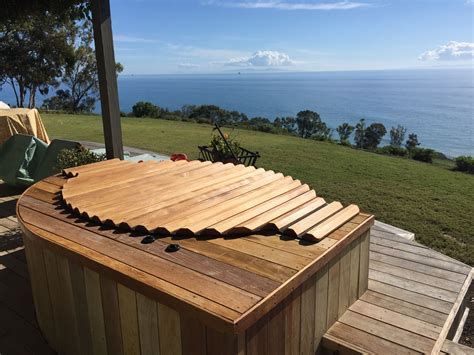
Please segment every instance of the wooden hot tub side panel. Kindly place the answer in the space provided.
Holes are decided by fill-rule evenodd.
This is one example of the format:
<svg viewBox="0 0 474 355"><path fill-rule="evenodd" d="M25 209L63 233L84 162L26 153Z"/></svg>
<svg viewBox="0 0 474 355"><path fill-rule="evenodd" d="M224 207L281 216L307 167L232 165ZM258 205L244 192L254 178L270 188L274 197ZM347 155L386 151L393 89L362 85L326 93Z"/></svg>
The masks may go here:
<svg viewBox="0 0 474 355"><path fill-rule="evenodd" d="M62 354L190 354L311 354L318 350L324 333L367 288L368 272L368 263L364 261L368 256L369 246L369 230L347 246L315 274L242 334L223 333L195 318L188 316L150 298L55 251L45 246L28 232L24 238L31 278L35 307L39 324L48 342Z"/></svg>

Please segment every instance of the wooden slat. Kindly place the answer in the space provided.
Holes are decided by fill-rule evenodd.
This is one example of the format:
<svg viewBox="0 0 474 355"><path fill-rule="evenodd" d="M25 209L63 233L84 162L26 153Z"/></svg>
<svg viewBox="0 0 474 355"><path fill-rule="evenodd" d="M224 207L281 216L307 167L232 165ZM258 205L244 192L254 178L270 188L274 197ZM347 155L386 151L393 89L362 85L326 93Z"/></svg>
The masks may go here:
<svg viewBox="0 0 474 355"><path fill-rule="evenodd" d="M361 236L360 241L359 274L359 297L368 289L368 285L369 261L370 235L370 230Z"/></svg>
<svg viewBox="0 0 474 355"><path fill-rule="evenodd" d="M242 238L226 239L217 238L215 239L209 240L209 243L215 244L239 251L253 256L259 258L278 264L297 270L301 269L309 263L311 259L282 251L276 252L270 247L249 241Z"/></svg>
<svg viewBox="0 0 474 355"><path fill-rule="evenodd" d="M303 194L275 208L254 217L234 227L231 232L236 234L240 233L244 234L249 233L252 231L256 231L263 227L267 227L269 221L279 217L293 210L299 206L304 204L316 198L316 194L313 189Z"/></svg>
<svg viewBox="0 0 474 355"><path fill-rule="evenodd" d="M304 234L302 238L312 241L320 241L329 234L348 221L359 213L359 208L355 205L350 205L322 222L318 224Z"/></svg>
<svg viewBox="0 0 474 355"><path fill-rule="evenodd" d="M280 250L302 256L312 258L316 258L321 255L327 250L334 245L338 241L330 238L324 243L319 243L315 244L285 236L286 235L267 235L253 234L242 238L260 244L261 244Z"/></svg>
<svg viewBox="0 0 474 355"><path fill-rule="evenodd" d="M83 267L70 261L68 261L74 306L74 315L77 323L77 327L80 347L79 350L81 354L93 354L92 337L90 329L90 324L87 299L85 285Z"/></svg>
<svg viewBox="0 0 474 355"><path fill-rule="evenodd" d="M372 268L369 272L369 278L373 280L389 284L405 289L421 294L445 301L453 303L456 299L458 293L439 288L436 285L432 286L427 284L414 281L401 277L389 274Z"/></svg>
<svg viewBox="0 0 474 355"><path fill-rule="evenodd" d="M319 208L326 204L325 200L321 198L317 198L310 201L274 219L269 222L268 227L274 230L279 231L283 231L290 225L301 219L314 211Z"/></svg>
<svg viewBox="0 0 474 355"><path fill-rule="evenodd" d="M156 302L145 296L139 293L136 294L137 302L137 309L141 354L159 354L160 350L158 323L157 305Z"/></svg>
<svg viewBox="0 0 474 355"><path fill-rule="evenodd" d="M302 220L291 225L286 229L285 228L284 233L292 237L301 237L309 230L317 224L342 209L342 205L338 202L332 202L326 206L307 216Z"/></svg>
<svg viewBox="0 0 474 355"><path fill-rule="evenodd" d="M329 328L338 318L338 312L339 308L338 304L339 298L339 290L340 268L340 259L336 257L332 259L329 263L328 270L328 278L329 276L328 285L328 295L327 318L327 327Z"/></svg>
<svg viewBox="0 0 474 355"><path fill-rule="evenodd" d="M206 228L204 232L215 234L223 234L239 224L246 221L254 216L258 216L270 210L280 209L280 205L291 202L291 200L299 196L304 193L309 191L308 185L301 185L294 189L277 196L255 206L236 214L231 217L226 219L222 219L217 223Z"/></svg>
<svg viewBox="0 0 474 355"><path fill-rule="evenodd" d="M168 196L172 194L177 195L176 191L182 190L184 192L188 189L207 180L213 180L212 174L218 172L224 176L233 165L226 164L222 167L220 163L215 165L210 165L198 166L189 171L181 172L175 172L179 169L172 169L166 170L160 174L155 174L150 178L146 180L146 187L140 187L140 181L134 180L133 182L134 186L124 190L113 190L108 192L101 201L91 204L91 197L87 199L88 204L81 206L83 211L88 214L101 215L110 213L111 219L116 218L114 212L122 212L135 204L139 204L145 207L153 205L161 201ZM68 200L73 203L78 206L73 198ZM105 194L97 194L100 196Z"/></svg>
<svg viewBox="0 0 474 355"><path fill-rule="evenodd" d="M409 331L405 328L400 328L361 314L348 311L343 315L339 321L350 326L373 335L377 337L423 353L429 353L433 347L434 343L432 339L415 334Z"/></svg>
<svg viewBox="0 0 474 355"><path fill-rule="evenodd" d="M382 245L388 247L413 253L420 255L427 256L436 259L444 260L450 262L461 264L460 262L445 255L420 245L421 244L413 243L409 244L399 241L400 237L398 240L389 239L378 236L372 232L372 242L375 244Z"/></svg>
<svg viewBox="0 0 474 355"><path fill-rule="evenodd" d="M84 268L84 278L90 326L93 354L97 355L100 354L107 354L107 348L103 308L102 303L100 279L99 274L87 268Z"/></svg>
<svg viewBox="0 0 474 355"><path fill-rule="evenodd" d="M134 181L142 178L146 175L154 175L163 172L172 171L176 173L184 172L198 168L204 163L193 161L187 164L182 164L178 168L179 162L174 162L168 165L162 164L152 161L140 163L133 163L126 167L118 167L102 173L97 173L82 177L80 176L71 179L63 186L63 196L66 200L84 194L92 194L92 192L99 193L100 190L110 190L110 184L114 183L118 185L121 184Z"/></svg>
<svg viewBox="0 0 474 355"><path fill-rule="evenodd" d="M248 329L246 333L246 355L253 355L268 354L268 322L265 321L265 319L260 319L262 320L256 322L253 326Z"/></svg>
<svg viewBox="0 0 474 355"><path fill-rule="evenodd" d="M359 298L364 301L405 315L413 318L422 320L428 323L434 324L438 326L443 326L446 320L447 315L422 306L417 305L400 299L395 298L369 290Z"/></svg>
<svg viewBox="0 0 474 355"><path fill-rule="evenodd" d="M302 289L298 288L285 300L284 309L283 309L285 333L284 339L285 347L285 354L298 354L300 353L301 315L301 290Z"/></svg>
<svg viewBox="0 0 474 355"><path fill-rule="evenodd" d="M188 231L195 234L221 220L228 218L277 196L300 186L301 184L299 180L294 181L290 178L283 179L269 184L254 191L242 195L236 198L221 203L216 206L194 214L187 215L179 221L164 224L162 229L170 232L181 231Z"/></svg>
<svg viewBox="0 0 474 355"><path fill-rule="evenodd" d="M218 347L217 343L219 339L214 333L210 331L206 335L206 327L198 319L194 318L186 317L186 314L181 314L180 320L182 352L183 354L206 355L207 348L206 339L208 335L210 339L210 348L214 347ZM220 337L221 343L224 336Z"/></svg>
<svg viewBox="0 0 474 355"><path fill-rule="evenodd" d="M98 169L104 169L109 166L118 165L118 164L122 165L125 161L124 161L117 159L110 159L105 161L93 163L77 167L68 168L63 170L64 174L70 177L75 176L82 172L82 173L93 170Z"/></svg>
<svg viewBox="0 0 474 355"><path fill-rule="evenodd" d="M107 349L108 354L123 354L122 336L120 318L120 310L118 298L117 284L116 282L105 277L101 276L100 281L102 302Z"/></svg>
<svg viewBox="0 0 474 355"><path fill-rule="evenodd" d="M419 354L419 352L413 350L378 337L369 333L347 325L338 321L335 325L328 330L328 334L335 338L354 345L359 348L364 349L364 352L376 354Z"/></svg>
<svg viewBox="0 0 474 355"><path fill-rule="evenodd" d="M120 284L117 284L117 291L120 314L120 321L123 344L123 350L125 355L139 354L140 350L139 332L137 310L136 292Z"/></svg>
<svg viewBox="0 0 474 355"><path fill-rule="evenodd" d="M189 206L193 205L211 198L244 186L262 178L265 176L274 175L274 172L266 172L262 169L256 169L248 167L242 172L238 170L202 184L199 187L193 188L189 191L168 192L163 194L163 201L147 207L141 208L138 206L133 206L129 209L125 224L132 225L136 224L134 220L143 216L152 215L162 210L166 207L172 208L172 206L185 204Z"/></svg>
<svg viewBox="0 0 474 355"><path fill-rule="evenodd" d="M238 354L238 346L239 348L238 340L238 336L233 334L226 334L214 329L207 327L204 334L205 339L204 344L205 348L203 354L211 355L232 354ZM192 341L193 351L186 353L189 354L198 354L196 349L200 344Z"/></svg>
<svg viewBox="0 0 474 355"><path fill-rule="evenodd" d="M360 238L351 243L350 252L350 272L349 301L350 305L358 299L359 295L358 289L359 285L360 255Z"/></svg>
<svg viewBox="0 0 474 355"><path fill-rule="evenodd" d="M98 191L107 187L106 180L112 182L114 179L117 183L130 181L137 178L142 174L153 171L158 167L158 163L151 161L140 163L125 162L120 166L116 166L100 171L93 171L88 174L84 174L67 180L67 181L63 187L64 191L63 195L65 199L80 195L85 193L89 194L93 191Z"/></svg>
<svg viewBox="0 0 474 355"><path fill-rule="evenodd" d="M61 301L62 305L61 310L64 314L64 319L65 323L61 325L66 327L67 341L66 352L72 354L80 354L81 350L81 341L79 337L79 330L78 330L76 310L74 306L74 297L69 269L69 265L68 261L65 257L57 255L56 257L58 276L59 286L61 290L62 297Z"/></svg>
<svg viewBox="0 0 474 355"><path fill-rule="evenodd" d="M407 270L412 270L438 278L456 282L461 283L465 280L466 275L438 268L436 266L432 266L421 263L400 258L396 256L392 256L380 253L373 251L370 252L371 259L376 261L383 262L387 264L397 266L403 268Z"/></svg>
<svg viewBox="0 0 474 355"><path fill-rule="evenodd" d="M433 276L413 270L407 271L407 269L403 268L393 265L388 264L375 260L370 260L370 269L372 269L396 276L404 278L410 280L422 283L435 286L444 290L456 292L460 288L462 284L457 282L448 280Z"/></svg>
<svg viewBox="0 0 474 355"><path fill-rule="evenodd" d="M410 261L412 261L442 269L458 273L465 275L470 272L470 267L447 261L441 260L437 260L430 257L425 256L416 254L411 252L407 252L390 248L375 244L371 244L370 250L387 255Z"/></svg>
<svg viewBox="0 0 474 355"><path fill-rule="evenodd" d="M281 303L268 314L268 325L267 329L268 352L270 354L284 354L285 350L285 320L283 310L285 304Z"/></svg>
<svg viewBox="0 0 474 355"><path fill-rule="evenodd" d="M179 355L182 353L181 340L181 333L180 318L178 313L174 310L162 304L158 303L158 314L160 346L160 355Z"/></svg>
<svg viewBox="0 0 474 355"><path fill-rule="evenodd" d="M158 217L163 230L167 231L170 227L175 229L180 227L179 221L183 218L178 212L187 211L185 216L188 220L193 214L196 220L202 211L223 203L232 204L240 196L247 194L247 196L251 194L254 195L259 193L264 188L269 189L268 185L272 186L280 184L284 178L282 174L277 174L266 172L264 177L259 178L245 185L238 189L233 189L229 192L224 194L220 193L217 195L197 203L193 200L184 203L180 203L171 207L138 217L132 222L136 225L141 225L146 227L149 223L153 225ZM176 227L173 225L167 226L175 222Z"/></svg>
<svg viewBox="0 0 474 355"><path fill-rule="evenodd" d="M340 265L339 288L338 313L338 317L339 319L349 306L350 279L351 256L350 251L350 245L341 252L340 257Z"/></svg>
<svg viewBox="0 0 474 355"><path fill-rule="evenodd" d="M322 337L328 328L327 324L328 306L328 295L329 269L327 264L317 272L316 277L316 284L315 295L316 299L315 310L315 332L314 336L315 342L315 349L319 349L321 342Z"/></svg>
<svg viewBox="0 0 474 355"><path fill-rule="evenodd" d="M114 181L114 192L118 193L123 192L127 192L137 186L136 184L144 181L141 180L149 181L151 177L159 178L168 171L179 165L171 162L162 162L149 172L147 173L139 172L141 173L125 179L118 174L112 178L108 178ZM110 188L110 186L105 186L93 191L86 190L79 195L71 197L78 209L79 208L83 208L94 204L111 197L106 193ZM69 199L68 192L68 185L73 183L74 179L69 179L63 188L64 190L62 194L65 200ZM83 183L93 183L93 180L89 179Z"/></svg>
<svg viewBox="0 0 474 355"><path fill-rule="evenodd" d="M385 323L405 329L411 332L434 340L438 339L439 334L441 330L441 327L416 319L410 317L363 301L359 300L354 303L349 309L352 311L360 314L369 317L379 320Z"/></svg>
<svg viewBox="0 0 474 355"><path fill-rule="evenodd" d="M307 281L302 285L301 298L301 334L300 353L307 354L314 353L315 349L314 338L315 340L315 307L316 299L315 295L316 289L316 275L315 275Z"/></svg>
<svg viewBox="0 0 474 355"><path fill-rule="evenodd" d="M417 293L401 288L391 285L383 283L373 280L369 280L369 289L379 293L403 300L424 307L446 314L450 312L452 305L450 303Z"/></svg>
<svg viewBox="0 0 474 355"><path fill-rule="evenodd" d="M63 296L59 281L57 266L56 257L49 249L43 249L43 256L47 280L47 285L51 302L51 306L53 317L48 320L54 327L56 336L52 344L56 348L61 352L67 352L67 343L68 339L66 331L67 329L63 326L66 322L66 313L63 309L64 307ZM37 314L40 312L36 309ZM38 253L36 249L34 253Z"/></svg>

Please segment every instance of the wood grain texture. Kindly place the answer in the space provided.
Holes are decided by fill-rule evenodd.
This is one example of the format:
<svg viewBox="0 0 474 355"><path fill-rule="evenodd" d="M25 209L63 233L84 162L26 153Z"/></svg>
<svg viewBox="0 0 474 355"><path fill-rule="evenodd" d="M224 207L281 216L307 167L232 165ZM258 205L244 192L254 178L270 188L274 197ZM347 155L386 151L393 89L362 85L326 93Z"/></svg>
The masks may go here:
<svg viewBox="0 0 474 355"><path fill-rule="evenodd" d="M158 323L157 305L155 301L139 293L136 294L137 302L137 307L140 342L140 349L142 354L160 354L160 347Z"/></svg>
<svg viewBox="0 0 474 355"><path fill-rule="evenodd" d="M92 343L93 354L107 354L107 346L106 339L104 315L102 303L100 278L99 274L93 271L88 268L84 268L84 278L89 319L90 323L90 328Z"/></svg>
<svg viewBox="0 0 474 355"><path fill-rule="evenodd" d="M158 304L158 323L160 342L160 355L178 355L182 354L181 337L180 315L174 310L162 304Z"/></svg>
<svg viewBox="0 0 474 355"><path fill-rule="evenodd" d="M138 354L140 351L139 330L138 323L137 307L136 292L120 284L117 284L117 291L120 313L120 319L121 331L123 342L123 350L125 355Z"/></svg>
<svg viewBox="0 0 474 355"><path fill-rule="evenodd" d="M306 238L313 241L321 240L353 217L359 212L357 206L351 205L326 221L323 221L342 208L341 204L334 202L317 211L325 203L323 199L316 197L316 193L307 186L296 180L271 171L256 170L239 165L193 161L188 162L182 161L176 162L166 161L158 163L153 161L138 163L108 161L103 164L67 169L64 173L69 179L65 180L61 193L62 199L70 209L92 220L129 229L164 234L190 234L219 235L248 233L267 228L275 228L279 231L285 230L294 237L300 237L306 232ZM55 180L53 184L42 181L38 187L52 193L61 181Z"/></svg>

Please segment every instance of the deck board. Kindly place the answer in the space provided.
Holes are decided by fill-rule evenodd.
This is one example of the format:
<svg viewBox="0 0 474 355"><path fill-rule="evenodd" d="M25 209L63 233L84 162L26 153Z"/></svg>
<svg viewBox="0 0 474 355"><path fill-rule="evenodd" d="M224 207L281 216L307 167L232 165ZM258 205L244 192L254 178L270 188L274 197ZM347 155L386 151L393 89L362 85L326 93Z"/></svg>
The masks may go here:
<svg viewBox="0 0 474 355"><path fill-rule="evenodd" d="M400 353L438 353L444 342L460 300L464 297L464 291L472 276L472 268L462 263L414 242L409 241L390 233L374 228L371 234L369 272L369 289L342 316L327 332L323 341L330 348L341 347L349 352L356 348L359 352Z"/></svg>

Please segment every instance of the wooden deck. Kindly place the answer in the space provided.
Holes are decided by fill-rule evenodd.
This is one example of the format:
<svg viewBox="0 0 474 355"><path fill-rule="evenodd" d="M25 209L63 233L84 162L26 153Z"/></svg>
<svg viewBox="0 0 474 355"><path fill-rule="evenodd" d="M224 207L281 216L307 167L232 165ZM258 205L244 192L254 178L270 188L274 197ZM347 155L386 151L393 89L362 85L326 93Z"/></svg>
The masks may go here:
<svg viewBox="0 0 474 355"><path fill-rule="evenodd" d="M22 239L15 215L16 202L21 191L7 187L0 180L0 354L54 354L45 341L38 328L35 318L32 296Z"/></svg>
<svg viewBox="0 0 474 355"><path fill-rule="evenodd" d="M462 296L462 289L470 269L463 264L418 244L407 241L375 227L371 242L369 291L344 314L340 321L329 330L324 340L325 345L351 348L358 352L371 351L379 353L412 353L429 351L440 337L441 333L445 334L449 329L448 317L452 321L452 312ZM0 354L53 354L38 329L35 317L22 240L16 223L15 206L19 191L6 187L0 181ZM442 350L446 352L454 346L447 341ZM437 344L443 345L443 340Z"/></svg>
<svg viewBox="0 0 474 355"><path fill-rule="evenodd" d="M472 278L472 268L464 264L419 244L404 239L373 226L371 235L369 274L369 290L345 312L339 320L326 333L323 343L328 349L342 349L348 353L394 353L394 354L443 352L449 347L442 348L464 298ZM467 348L470 352L474 353L474 349ZM448 342L451 349L452 344Z"/></svg>

